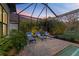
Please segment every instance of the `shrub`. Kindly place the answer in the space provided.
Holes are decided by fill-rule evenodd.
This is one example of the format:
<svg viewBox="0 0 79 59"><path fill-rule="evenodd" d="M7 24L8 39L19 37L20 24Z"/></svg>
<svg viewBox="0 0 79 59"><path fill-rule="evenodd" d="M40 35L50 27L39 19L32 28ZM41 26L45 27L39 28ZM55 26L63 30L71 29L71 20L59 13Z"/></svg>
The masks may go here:
<svg viewBox="0 0 79 59"><path fill-rule="evenodd" d="M47 25L48 29L48 32L53 35L57 35L65 33L64 32L66 27L64 23L64 22L58 20L52 19L54 20L49 20L48 23L48 27Z"/></svg>
<svg viewBox="0 0 79 59"><path fill-rule="evenodd" d="M8 55L8 52L13 48L14 48L18 51L17 52L26 45L27 41L23 32L15 30L11 30L9 37L1 38L0 39L0 55Z"/></svg>
<svg viewBox="0 0 79 59"><path fill-rule="evenodd" d="M32 28L32 33L34 36L35 32L39 31L38 30L36 26L35 26L33 27Z"/></svg>
<svg viewBox="0 0 79 59"><path fill-rule="evenodd" d="M12 49L13 46L10 39L9 41L9 38L1 38L0 41L0 55L7 55L8 51L11 49Z"/></svg>
<svg viewBox="0 0 79 59"><path fill-rule="evenodd" d="M59 38L71 41L79 40L79 32L72 31L74 32L70 31L65 31L67 32L63 32L65 33L61 35L58 35L58 39Z"/></svg>
<svg viewBox="0 0 79 59"><path fill-rule="evenodd" d="M32 27L31 29L31 22L27 21L21 21L20 24L20 28L18 29L24 33L31 31Z"/></svg>
<svg viewBox="0 0 79 59"><path fill-rule="evenodd" d="M26 41L24 33L20 31L15 30L11 30L10 35L10 39L14 47L18 50L20 50L23 46L24 48L24 44L25 46L27 42Z"/></svg>

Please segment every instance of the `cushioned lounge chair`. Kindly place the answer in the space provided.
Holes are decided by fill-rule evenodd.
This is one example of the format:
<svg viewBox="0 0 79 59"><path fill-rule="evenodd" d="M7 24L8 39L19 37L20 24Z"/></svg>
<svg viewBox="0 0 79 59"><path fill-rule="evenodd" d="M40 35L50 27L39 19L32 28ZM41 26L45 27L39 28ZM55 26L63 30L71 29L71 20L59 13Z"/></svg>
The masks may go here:
<svg viewBox="0 0 79 59"><path fill-rule="evenodd" d="M46 37L42 36L40 32L37 32L34 34L42 40L46 39L44 38Z"/></svg>
<svg viewBox="0 0 79 59"><path fill-rule="evenodd" d="M26 32L26 36L27 36L29 42L36 42L35 38L32 36L32 32Z"/></svg>

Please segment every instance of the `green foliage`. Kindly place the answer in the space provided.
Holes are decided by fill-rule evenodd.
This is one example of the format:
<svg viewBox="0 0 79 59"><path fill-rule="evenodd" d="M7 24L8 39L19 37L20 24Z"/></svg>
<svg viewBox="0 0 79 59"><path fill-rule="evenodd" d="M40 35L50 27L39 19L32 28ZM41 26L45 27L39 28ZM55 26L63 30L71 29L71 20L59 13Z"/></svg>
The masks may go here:
<svg viewBox="0 0 79 59"><path fill-rule="evenodd" d="M58 35L59 38L63 38L63 39L72 41L79 40L79 32L71 31L65 31L67 32L63 32L65 33L61 35Z"/></svg>
<svg viewBox="0 0 79 59"><path fill-rule="evenodd" d="M50 32L50 33L56 35L65 33L64 32L66 27L64 23L61 21L56 20L52 18L51 19L53 20L47 20L46 22L46 19L40 21L39 24L40 29L42 29L42 30Z"/></svg>
<svg viewBox="0 0 79 59"><path fill-rule="evenodd" d="M79 31L79 25L78 27L79 23L79 20L75 19L71 20L69 23L68 21L66 25L67 27L67 31Z"/></svg>
<svg viewBox="0 0 79 59"><path fill-rule="evenodd" d="M55 35L62 34L64 33L66 25L65 27L65 25L62 21L54 20L55 19L48 21L48 30L50 33Z"/></svg>
<svg viewBox="0 0 79 59"><path fill-rule="evenodd" d="M21 21L20 24L20 31L22 31L25 35L25 33L30 31L31 32L34 34L35 32L39 31L39 27L37 22L33 21L32 22L27 20L25 21Z"/></svg>
<svg viewBox="0 0 79 59"><path fill-rule="evenodd" d="M27 42L25 41L27 41L23 32L15 30L12 30L10 33L10 38L8 38L12 41L11 42L16 49L19 50L23 47L24 47L24 44L25 46Z"/></svg>
<svg viewBox="0 0 79 59"><path fill-rule="evenodd" d="M32 26L31 22L27 21L21 21L20 24L20 29L18 29L24 33L26 33L28 30L28 32L31 31L31 24Z"/></svg>
<svg viewBox="0 0 79 59"><path fill-rule="evenodd" d="M53 20L48 20L44 19L37 22L35 21L30 22L32 21L21 21L20 24L20 30L25 33L31 31L34 33L37 31L40 31L38 30L42 29L42 31L46 31L51 32L49 33L56 35L65 33L64 32L66 27L64 23L61 21L55 20L54 18L50 18ZM48 17L48 19L49 19L49 18Z"/></svg>
<svg viewBox="0 0 79 59"><path fill-rule="evenodd" d="M79 28L78 24L79 26L79 21L78 20L74 20L74 22L72 19L71 21L66 23L66 28L65 32L61 35L58 35L59 38L64 38L65 40L76 41L76 40L79 41Z"/></svg>
<svg viewBox="0 0 79 59"><path fill-rule="evenodd" d="M18 51L22 48L27 44L27 38L25 38L25 36L23 32L15 30L11 30L10 35L8 37L4 38L0 38L0 55L7 55L10 50L14 48Z"/></svg>
<svg viewBox="0 0 79 59"><path fill-rule="evenodd" d="M33 27L32 28L32 33L34 36L35 32L39 31L37 27L35 26Z"/></svg>
<svg viewBox="0 0 79 59"><path fill-rule="evenodd" d="M8 37L6 38L1 38L0 41L0 55L7 55L7 53L11 48L12 50L13 46L11 42L11 39L10 41Z"/></svg>

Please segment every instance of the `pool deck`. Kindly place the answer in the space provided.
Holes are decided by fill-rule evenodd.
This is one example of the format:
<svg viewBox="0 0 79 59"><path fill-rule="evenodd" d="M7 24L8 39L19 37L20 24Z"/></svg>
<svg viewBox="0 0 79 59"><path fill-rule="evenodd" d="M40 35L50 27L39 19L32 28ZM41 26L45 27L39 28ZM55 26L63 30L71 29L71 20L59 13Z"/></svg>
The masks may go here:
<svg viewBox="0 0 79 59"><path fill-rule="evenodd" d="M38 42L31 44L27 44L29 45L25 46L23 50L22 49L18 55L19 56L53 56L54 55L66 47L72 44L72 45L77 46L79 47L79 44L77 44L65 41L53 38L49 38L44 41L36 41Z"/></svg>

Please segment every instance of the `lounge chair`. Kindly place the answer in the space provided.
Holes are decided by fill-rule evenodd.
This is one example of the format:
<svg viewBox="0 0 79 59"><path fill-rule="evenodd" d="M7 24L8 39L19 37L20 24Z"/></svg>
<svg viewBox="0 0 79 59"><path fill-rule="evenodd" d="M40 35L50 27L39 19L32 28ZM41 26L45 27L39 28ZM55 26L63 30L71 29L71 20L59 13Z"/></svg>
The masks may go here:
<svg viewBox="0 0 79 59"><path fill-rule="evenodd" d="M47 32L45 32L44 36L47 38L52 38L54 37Z"/></svg>
<svg viewBox="0 0 79 59"><path fill-rule="evenodd" d="M45 32L44 35L45 38L48 38L49 34L48 32Z"/></svg>
<svg viewBox="0 0 79 59"><path fill-rule="evenodd" d="M42 36L40 32L37 32L34 34L42 40L46 39L43 37L45 36Z"/></svg>
<svg viewBox="0 0 79 59"><path fill-rule="evenodd" d="M27 36L29 42L31 43L32 42L36 42L35 38L32 36L32 32L26 32L26 36Z"/></svg>
<svg viewBox="0 0 79 59"><path fill-rule="evenodd" d="M50 34L47 32L45 32L45 36L48 36Z"/></svg>

